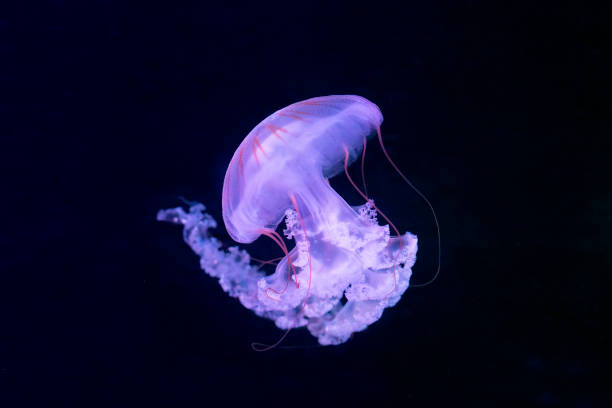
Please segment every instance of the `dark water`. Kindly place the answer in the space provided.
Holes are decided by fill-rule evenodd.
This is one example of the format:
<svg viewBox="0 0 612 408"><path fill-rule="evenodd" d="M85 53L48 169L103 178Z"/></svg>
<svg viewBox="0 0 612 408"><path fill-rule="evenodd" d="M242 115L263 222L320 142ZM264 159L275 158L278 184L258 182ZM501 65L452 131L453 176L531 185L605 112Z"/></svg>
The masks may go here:
<svg viewBox="0 0 612 408"><path fill-rule="evenodd" d="M450 1L396 6L373 3L338 2L225 5L221 2L43 2L3 4L0 25L2 218L0 368L1 406L279 406L283 405L464 406L549 406L604 407L609 403L609 334L612 201L609 142L611 127L609 8L558 3ZM346 93L362 95L378 104L386 118L382 130L390 155L436 207L442 230L442 272L433 285L408 290L395 308L386 311L381 320L342 346L320 348L303 329L292 332L283 345L301 347L254 353L250 341L274 342L281 332L224 294L216 281L199 271L198 260L182 242L179 227L155 222L156 210L179 205L178 195L204 202L215 217L220 218L223 174L236 146L257 122L284 105L314 96ZM436 270L435 228L425 203L398 178L373 143L366 164L370 193L400 228L418 234L420 248L412 282L426 282ZM353 205L361 201L341 176L331 182ZM250 249L262 258L279 256L273 245L258 242Z"/></svg>

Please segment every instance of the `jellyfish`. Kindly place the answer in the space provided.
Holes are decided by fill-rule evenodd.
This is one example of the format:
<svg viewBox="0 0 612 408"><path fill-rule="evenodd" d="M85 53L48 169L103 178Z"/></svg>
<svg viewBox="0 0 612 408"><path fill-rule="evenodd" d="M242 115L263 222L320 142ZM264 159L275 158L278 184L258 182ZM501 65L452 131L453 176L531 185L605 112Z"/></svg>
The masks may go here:
<svg viewBox="0 0 612 408"><path fill-rule="evenodd" d="M377 135L382 143L380 132L383 117L377 105L362 97L353 95L333 95L313 98L292 104L270 115L251 131L236 150L226 172L222 192L222 214L225 227L231 238L240 244L249 244L263 236L272 240L283 253L272 274L266 274L260 266L271 261L255 261L246 250L233 246L226 249L211 231L218 225L202 203L192 203L187 212L181 207L158 211L157 219L183 225L183 238L200 258L201 268L209 275L218 279L222 288L259 316L272 320L285 333L275 344L258 346L260 351L278 344L291 329L305 327L323 345L337 345L346 342L353 333L362 331L380 318L385 308L394 306L408 288L417 250L417 237L409 232L401 234L367 194L353 181L347 168L365 153L367 140ZM344 172L364 200L363 205L351 206L331 187L329 179ZM283 238L277 230L284 220ZM291 249L286 241L295 242ZM386 221L379 224L379 215Z"/></svg>

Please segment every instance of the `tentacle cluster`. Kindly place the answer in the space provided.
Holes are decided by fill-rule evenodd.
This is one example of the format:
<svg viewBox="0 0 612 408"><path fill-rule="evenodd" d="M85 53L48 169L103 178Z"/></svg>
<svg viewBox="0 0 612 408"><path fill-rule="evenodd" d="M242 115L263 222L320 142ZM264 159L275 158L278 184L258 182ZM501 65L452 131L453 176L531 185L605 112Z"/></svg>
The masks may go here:
<svg viewBox="0 0 612 408"><path fill-rule="evenodd" d="M286 210L284 236L295 241L295 246L286 257L279 262L274 274L266 276L256 264L252 264L248 252L237 247L223 249L220 241L210 233L218 224L206 211L203 204L192 205L187 212L181 207L159 211L156 219L183 225L183 238L200 258L201 267L209 275L218 278L223 290L260 316L271 319L282 329L304 326L324 345L344 343L353 332L363 330L381 317L384 308L395 305L409 285L412 267L416 260L417 237L407 232L400 237L389 235L389 225L378 225L376 208L368 201L364 205L353 208L360 227L355 229L355 221L338 220L323 230L304 232L295 210ZM297 279L297 284L286 285L288 279Z"/></svg>

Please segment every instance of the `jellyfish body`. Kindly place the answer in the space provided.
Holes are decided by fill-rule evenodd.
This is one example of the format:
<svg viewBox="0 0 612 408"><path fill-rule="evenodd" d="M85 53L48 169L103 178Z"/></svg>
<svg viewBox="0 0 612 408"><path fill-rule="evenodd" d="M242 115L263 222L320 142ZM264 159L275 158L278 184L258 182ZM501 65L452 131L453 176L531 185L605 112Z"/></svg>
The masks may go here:
<svg viewBox="0 0 612 408"><path fill-rule="evenodd" d="M285 256L278 264L273 275L267 276L250 263L248 254L235 248L225 252L208 231L216 225L210 215L202 214L203 206L193 206L188 214L180 208L160 211L157 218L185 224L185 239L201 258L201 265L206 272L219 278L223 288L260 316L274 320L277 326L284 329L306 326L322 345L344 343L355 331L361 331L381 317L384 308L395 305L408 286L417 250L417 237L409 233L391 237L388 225L378 225L376 208L371 200L360 206L350 207L326 180L341 172L360 155L366 140L380 128L383 118L377 106L364 98L350 94L314 98L293 104L271 115L253 129L237 149L227 170L223 188L223 219L230 237L241 243L250 243L263 234L270 236L284 249ZM274 232L284 218L286 226L285 237L295 240L295 247L289 251L280 237Z"/></svg>

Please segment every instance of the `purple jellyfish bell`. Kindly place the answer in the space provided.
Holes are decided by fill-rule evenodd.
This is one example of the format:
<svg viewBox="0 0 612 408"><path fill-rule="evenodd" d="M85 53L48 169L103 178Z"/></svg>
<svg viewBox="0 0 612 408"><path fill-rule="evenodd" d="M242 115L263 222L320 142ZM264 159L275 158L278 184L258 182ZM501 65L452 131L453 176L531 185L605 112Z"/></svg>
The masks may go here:
<svg viewBox="0 0 612 408"><path fill-rule="evenodd" d="M218 278L224 290L258 315L271 319L282 329L306 326L322 345L340 344L348 340L352 333L363 330L381 317L384 308L395 305L408 286L417 251L417 237L409 233L391 237L388 225L380 226L377 220L378 210L371 200L358 207L350 207L326 180L342 172L362 153L367 138L378 133L383 119L377 106L364 98L350 94L314 98L293 104L272 114L252 130L237 149L227 170L223 188L223 219L230 237L241 243L251 243L263 234L273 239L285 254L272 275L267 276L259 270L260 266L252 264L248 253L235 247L225 251L209 231L217 225L201 204L193 205L187 213L181 208L160 210L157 219L184 224L184 239L201 258L201 266L207 274ZM284 236L295 241L295 247L289 250L281 236L275 231L283 218L286 226Z"/></svg>

